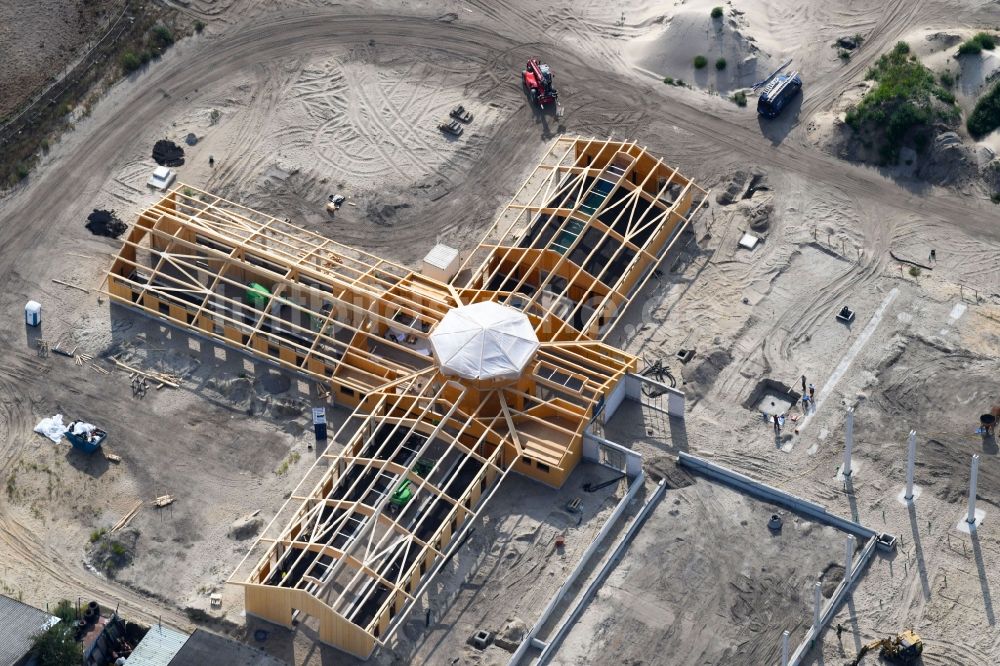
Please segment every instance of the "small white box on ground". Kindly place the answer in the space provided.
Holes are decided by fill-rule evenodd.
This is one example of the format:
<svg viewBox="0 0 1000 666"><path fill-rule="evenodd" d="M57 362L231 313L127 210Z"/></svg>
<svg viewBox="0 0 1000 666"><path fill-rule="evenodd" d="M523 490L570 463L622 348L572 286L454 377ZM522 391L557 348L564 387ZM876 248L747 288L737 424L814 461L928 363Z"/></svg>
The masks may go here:
<svg viewBox="0 0 1000 666"><path fill-rule="evenodd" d="M436 244L424 258L422 262L422 274L442 282L448 282L458 271L460 264L459 250L443 244Z"/></svg>
<svg viewBox="0 0 1000 666"><path fill-rule="evenodd" d="M38 326L41 322L41 304L33 300L27 302L25 309L25 324L31 326Z"/></svg>
<svg viewBox="0 0 1000 666"><path fill-rule="evenodd" d="M760 240L759 238L749 233L744 233L739 242L739 246L744 248L750 250L754 249Z"/></svg>

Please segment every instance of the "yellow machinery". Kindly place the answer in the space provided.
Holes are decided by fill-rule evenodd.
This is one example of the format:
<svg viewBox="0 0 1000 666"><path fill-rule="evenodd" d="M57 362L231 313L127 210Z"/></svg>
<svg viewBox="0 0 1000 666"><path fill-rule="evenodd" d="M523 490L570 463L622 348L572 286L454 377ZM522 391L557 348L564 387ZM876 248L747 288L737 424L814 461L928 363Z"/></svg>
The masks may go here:
<svg viewBox="0 0 1000 666"><path fill-rule="evenodd" d="M923 647L922 639L912 630L904 630L895 637L876 640L863 646L856 657L848 666L857 666L865 655L870 651L876 648L880 648L880 656L891 662L906 665L915 663L922 653Z"/></svg>

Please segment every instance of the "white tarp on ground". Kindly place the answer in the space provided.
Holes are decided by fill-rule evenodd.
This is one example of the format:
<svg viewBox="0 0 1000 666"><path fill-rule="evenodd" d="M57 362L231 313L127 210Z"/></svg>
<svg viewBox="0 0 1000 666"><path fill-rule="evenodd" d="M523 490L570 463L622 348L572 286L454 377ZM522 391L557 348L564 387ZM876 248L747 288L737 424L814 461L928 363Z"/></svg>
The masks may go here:
<svg viewBox="0 0 1000 666"><path fill-rule="evenodd" d="M58 443L62 440L63 436L67 429L63 422L61 413L54 416L42 419L35 427L34 431L52 440L53 442Z"/></svg>
<svg viewBox="0 0 1000 666"><path fill-rule="evenodd" d="M528 318L519 310L494 302L482 302L456 308L448 312L430 335L430 341L436 358L443 373L474 380L517 379L540 345Z"/></svg>

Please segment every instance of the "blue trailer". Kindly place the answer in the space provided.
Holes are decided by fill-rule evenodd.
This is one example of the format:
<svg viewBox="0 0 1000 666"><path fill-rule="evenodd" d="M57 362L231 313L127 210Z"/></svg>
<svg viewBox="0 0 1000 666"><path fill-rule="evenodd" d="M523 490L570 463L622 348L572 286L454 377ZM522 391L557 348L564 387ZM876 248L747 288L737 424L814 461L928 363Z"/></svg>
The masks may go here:
<svg viewBox="0 0 1000 666"><path fill-rule="evenodd" d="M107 436L106 432L93 426L84 427L90 425L78 420L70 423L65 434L66 438L69 440L73 447L86 453L92 453L101 447Z"/></svg>

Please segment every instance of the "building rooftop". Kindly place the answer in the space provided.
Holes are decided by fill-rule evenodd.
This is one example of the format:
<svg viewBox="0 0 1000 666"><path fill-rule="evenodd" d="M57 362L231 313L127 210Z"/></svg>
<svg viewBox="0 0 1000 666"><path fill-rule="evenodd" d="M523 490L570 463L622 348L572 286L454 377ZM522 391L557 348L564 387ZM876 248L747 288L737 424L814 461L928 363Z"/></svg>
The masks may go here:
<svg viewBox="0 0 1000 666"><path fill-rule="evenodd" d="M454 261L458 258L459 250L455 248L442 244L436 244L424 258L423 261L437 268L444 270L448 269Z"/></svg>
<svg viewBox="0 0 1000 666"><path fill-rule="evenodd" d="M184 644L169 663L172 666L192 666L197 665L228 666L288 666L285 662L271 656L253 647L198 628Z"/></svg>
<svg viewBox="0 0 1000 666"><path fill-rule="evenodd" d="M154 625L146 634L127 660L128 666L167 666L178 662L173 661L178 652L188 639L189 635L162 625ZM200 662L187 662L192 664Z"/></svg>
<svg viewBox="0 0 1000 666"><path fill-rule="evenodd" d="M59 622L59 618L43 611L6 596L0 594L0 624L4 628L0 633L0 664L14 664L20 661L31 649L34 636Z"/></svg>

